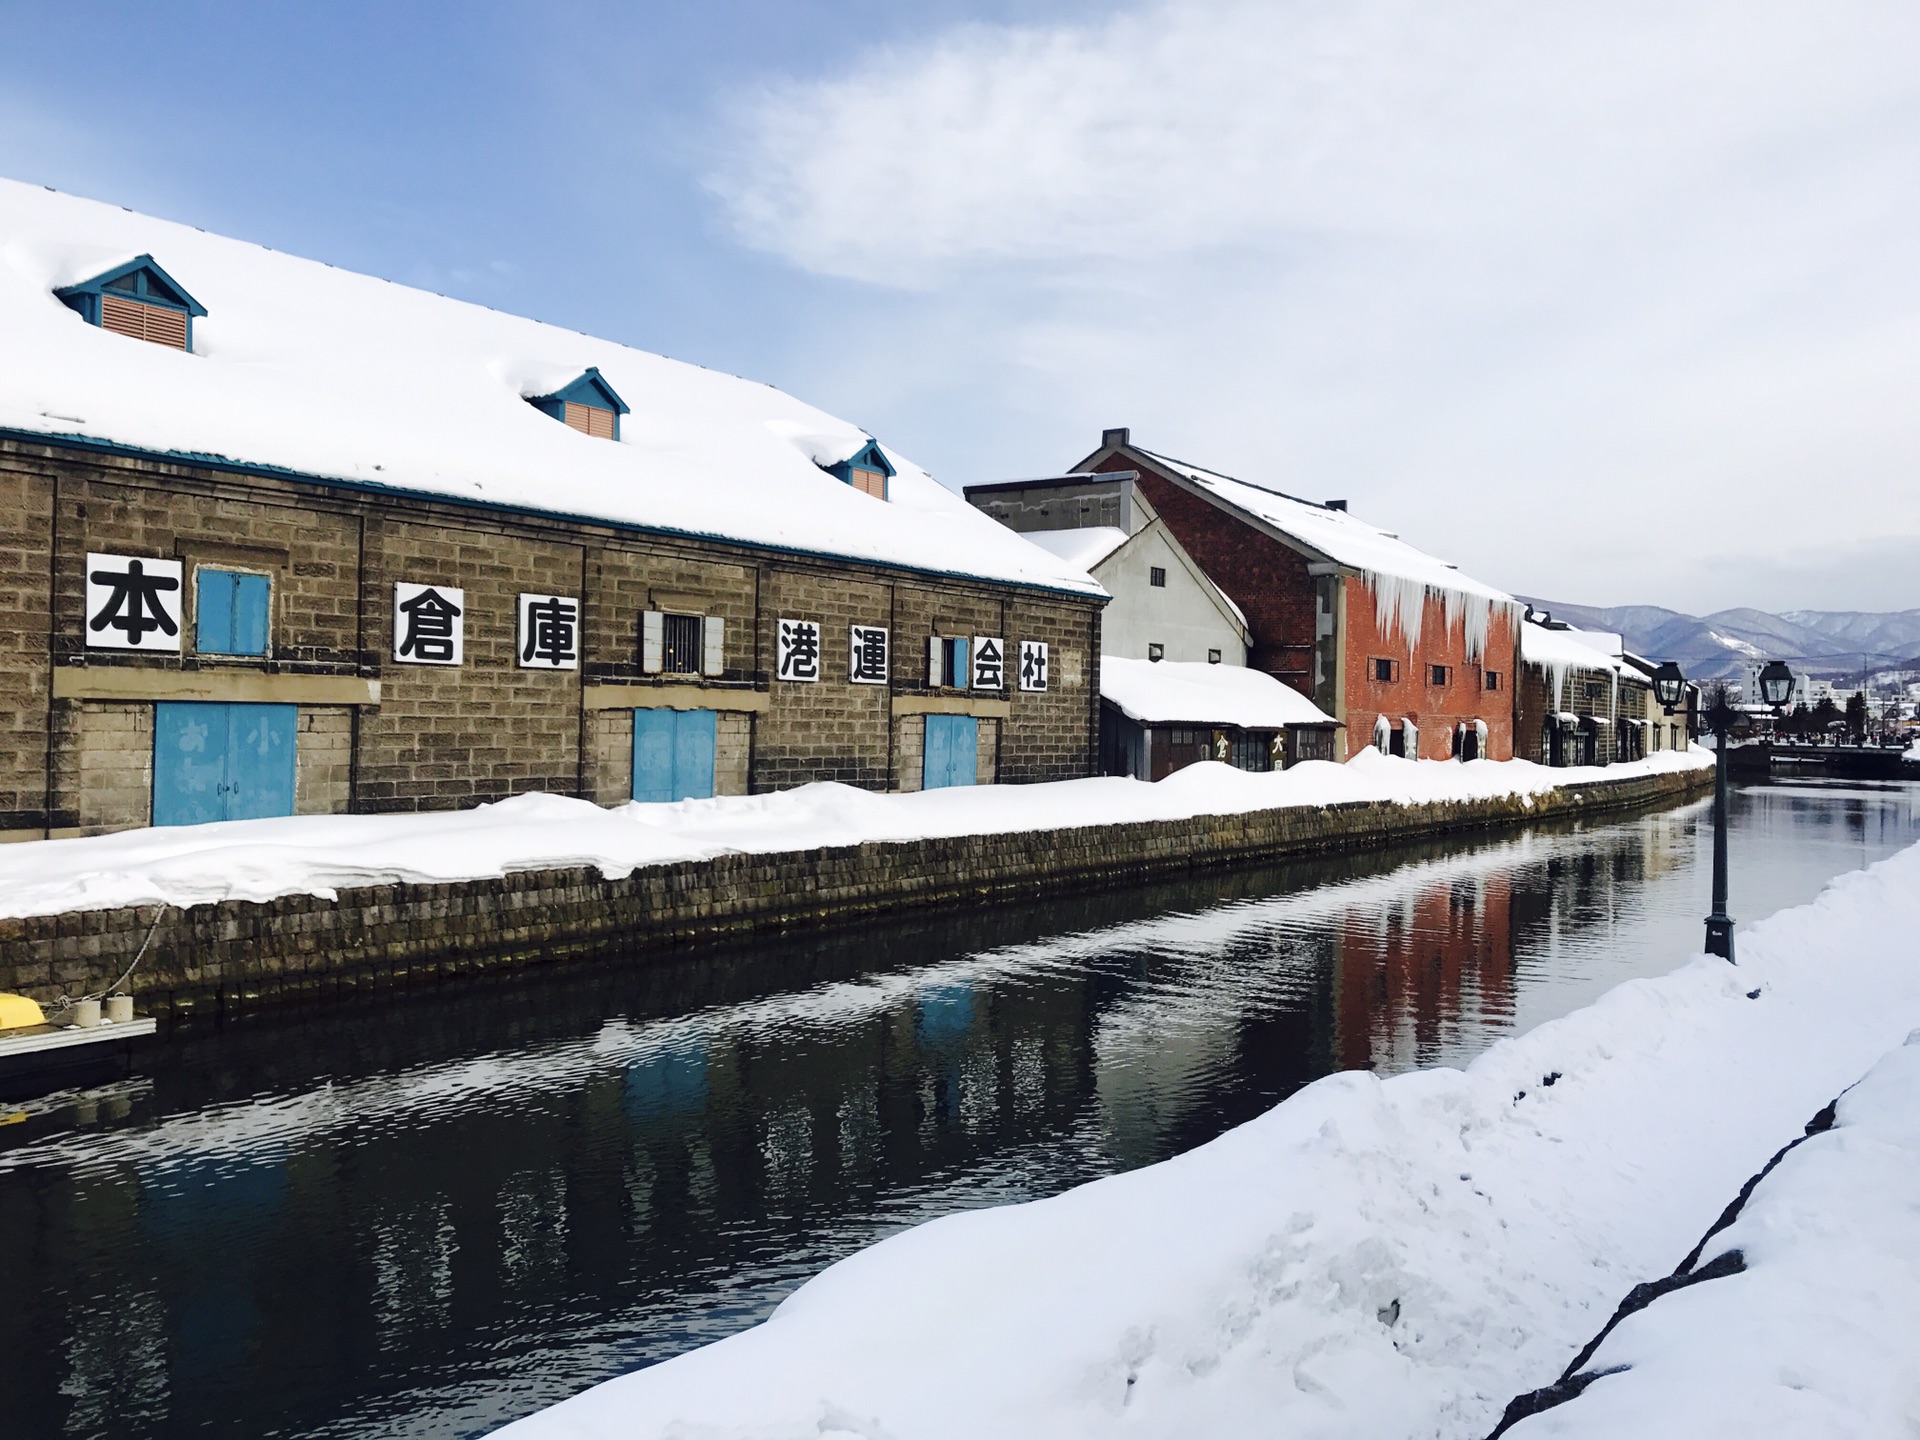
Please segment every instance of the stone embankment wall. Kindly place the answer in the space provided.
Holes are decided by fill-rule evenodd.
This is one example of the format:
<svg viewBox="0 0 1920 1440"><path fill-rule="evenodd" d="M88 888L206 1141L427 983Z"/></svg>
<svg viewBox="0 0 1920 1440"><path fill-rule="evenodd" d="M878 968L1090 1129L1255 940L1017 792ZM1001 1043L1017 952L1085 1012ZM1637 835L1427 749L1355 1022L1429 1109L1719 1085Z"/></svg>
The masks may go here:
<svg viewBox="0 0 1920 1440"><path fill-rule="evenodd" d="M147 906L0 921L0 988L44 1000L104 990L141 956L127 983L141 1009L159 1012L313 996L597 952L634 952L738 935L843 922L897 910L1093 889L1270 859L1348 851L1652 805L1710 787L1711 769L1578 785L1540 796L1405 806L1372 802L1269 810L1245 814L722 857L650 867L610 880L590 868L528 872L459 883L374 885L340 892L336 900L298 894L267 902L230 901L181 907Z"/></svg>

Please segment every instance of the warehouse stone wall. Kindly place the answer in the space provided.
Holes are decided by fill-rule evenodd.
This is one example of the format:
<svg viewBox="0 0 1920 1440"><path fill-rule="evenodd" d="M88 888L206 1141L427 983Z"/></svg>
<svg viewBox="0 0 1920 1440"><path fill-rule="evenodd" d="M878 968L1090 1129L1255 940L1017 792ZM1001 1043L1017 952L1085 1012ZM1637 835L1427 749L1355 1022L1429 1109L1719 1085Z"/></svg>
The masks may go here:
<svg viewBox="0 0 1920 1440"><path fill-rule="evenodd" d="M1292 855L1326 854L1663 803L1711 786L1711 769L1697 771L1596 782L1535 797L1402 806L1369 802L1190 819L842 847L651 866L612 880L589 868L525 873L455 884L369 886L324 897L92 911L0 922L0 987L44 1000L102 990L141 956L127 984L141 1008L163 1012L206 1005L238 1006L605 951L624 955L747 933L836 923L898 910L1090 890Z"/></svg>

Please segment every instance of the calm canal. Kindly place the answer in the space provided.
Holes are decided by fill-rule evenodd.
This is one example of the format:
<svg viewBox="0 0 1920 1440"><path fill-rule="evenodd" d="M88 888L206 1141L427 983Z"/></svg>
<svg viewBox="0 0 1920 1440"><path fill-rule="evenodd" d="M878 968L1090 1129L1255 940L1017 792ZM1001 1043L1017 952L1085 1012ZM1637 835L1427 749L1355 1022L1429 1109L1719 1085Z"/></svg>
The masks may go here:
<svg viewBox="0 0 1920 1440"><path fill-rule="evenodd" d="M0 1127L0 1345L9 1378L0 1423L7 1436L474 1436L589 1385L754 1323L811 1273L880 1236L946 1211L1038 1197L1198 1145L1330 1070L1462 1063L1500 1036L1574 1009L1625 978L1668 970L1698 951L1708 886L1709 808L1704 801L1615 823L1248 872L1191 883L890 926L685 960L590 965L175 1031L131 1082L13 1108L26 1117ZM1920 840L1920 791L1913 785L1803 782L1743 787L1734 799L1734 915L1744 923L1811 898L1827 879Z"/></svg>

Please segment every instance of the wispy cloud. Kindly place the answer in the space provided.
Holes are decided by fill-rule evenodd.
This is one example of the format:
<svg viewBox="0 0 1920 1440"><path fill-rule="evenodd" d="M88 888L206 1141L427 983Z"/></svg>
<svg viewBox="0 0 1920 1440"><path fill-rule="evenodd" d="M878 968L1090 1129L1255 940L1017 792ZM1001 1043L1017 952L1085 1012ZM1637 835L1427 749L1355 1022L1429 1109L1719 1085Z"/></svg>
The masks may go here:
<svg viewBox="0 0 1920 1440"><path fill-rule="evenodd" d="M943 440L968 469L1032 470L1078 458L1094 424L1131 421L1150 443L1315 493L1339 494L1497 582L1575 599L1788 604L1893 604L1895 586L1808 563L1870 535L1920 535L1920 275L1913 263L1920 213L1920 11L1896 5L1198 4L1141 9L1074 26L962 28L760 90L734 107L729 155L707 180L739 238L815 274L871 283L898 343L841 362L921 425L960 405ZM1841 493L1868 507L1808 501Z"/></svg>

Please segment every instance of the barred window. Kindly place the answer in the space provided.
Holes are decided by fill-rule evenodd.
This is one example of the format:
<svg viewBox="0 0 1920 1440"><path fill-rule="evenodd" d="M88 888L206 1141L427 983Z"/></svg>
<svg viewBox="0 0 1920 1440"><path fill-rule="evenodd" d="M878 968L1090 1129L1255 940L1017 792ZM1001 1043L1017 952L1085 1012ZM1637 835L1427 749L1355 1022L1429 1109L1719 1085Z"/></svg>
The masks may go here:
<svg viewBox="0 0 1920 1440"><path fill-rule="evenodd" d="M702 635L702 617L669 613L664 616L664 670L669 673L690 674L698 673L701 669Z"/></svg>

